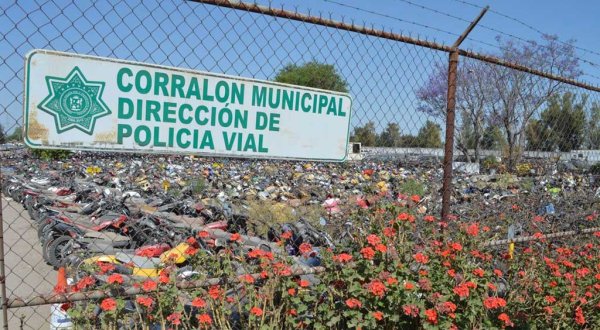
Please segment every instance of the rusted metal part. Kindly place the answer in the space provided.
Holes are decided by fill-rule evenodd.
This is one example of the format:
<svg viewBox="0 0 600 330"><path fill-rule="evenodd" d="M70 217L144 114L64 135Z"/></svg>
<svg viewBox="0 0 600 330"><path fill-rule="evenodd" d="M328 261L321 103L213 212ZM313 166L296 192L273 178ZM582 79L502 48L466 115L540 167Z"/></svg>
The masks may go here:
<svg viewBox="0 0 600 330"><path fill-rule="evenodd" d="M62 294L55 294L40 296L33 296L25 299L19 298L15 298L9 299L7 304L8 308L15 308L27 306L33 306L49 304L56 304L94 299L101 299L109 297L115 297L134 296L140 294L149 293L141 288L130 287L120 292L112 292L105 290L95 290L86 292L82 292ZM244 275L240 275L238 278L229 279L221 278L214 278L197 281L181 281L176 283L176 286L181 289L190 289L206 287L216 285L220 285L228 283L236 283L240 282L239 277ZM291 274L287 276L298 276L322 273L326 270L322 267L299 267L296 265L291 267ZM260 278L260 273L248 274L255 279ZM159 288L149 292L163 292L168 289Z"/></svg>
<svg viewBox="0 0 600 330"><path fill-rule="evenodd" d="M392 40L443 51L449 52L453 49L451 47L434 42L421 40L395 33L378 30L358 25L350 24L321 17L311 16L295 12L269 7L262 6L252 3L245 3L241 1L215 0L190 0L188 1L208 4L235 9L276 17L282 18L339 29L366 35Z"/></svg>
<svg viewBox="0 0 600 330"><path fill-rule="evenodd" d="M246 3L239 1L217 0L189 0L187 1L202 3L246 11L313 24L344 30L357 33L406 43L451 53L454 49L454 47L441 44L434 42L421 40L398 34L374 29L358 25L344 23L321 17L312 16L275 8ZM524 72L561 82L592 91L600 92L600 87L585 83L569 78L563 77L539 70L531 68L515 63L506 61L494 56L486 55L471 51L458 49L460 55ZM465 31L467 35L469 31Z"/></svg>
<svg viewBox="0 0 600 330"><path fill-rule="evenodd" d="M470 24L467 28L459 37L452 46L454 48L458 48L462 42L466 39L468 35L474 28L479 22L488 10L489 6L484 7L476 19L470 23Z"/></svg>
<svg viewBox="0 0 600 330"><path fill-rule="evenodd" d="M484 243L481 247L488 247L502 245L507 245L511 243L518 243L548 239L564 237L573 236L583 234L591 234L595 232L600 232L600 227L593 227L580 230L576 230L559 232L548 234L529 236L521 237L510 239L497 240Z"/></svg>
<svg viewBox="0 0 600 330"><path fill-rule="evenodd" d="M458 49L450 53L449 58L448 83L447 100L446 126L445 139L444 166L444 172L442 190L442 201L441 220L447 220L448 216L450 213L450 203L452 192L453 159L454 141L455 119L456 87L457 75L457 71L459 56Z"/></svg>
<svg viewBox="0 0 600 330"><path fill-rule="evenodd" d="M6 293L6 289L5 262L4 239L3 216L3 200L0 195L0 291L2 302L2 310L3 328L8 330L8 301ZM2 185L2 180L3 182L1 167L0 169L0 188Z"/></svg>

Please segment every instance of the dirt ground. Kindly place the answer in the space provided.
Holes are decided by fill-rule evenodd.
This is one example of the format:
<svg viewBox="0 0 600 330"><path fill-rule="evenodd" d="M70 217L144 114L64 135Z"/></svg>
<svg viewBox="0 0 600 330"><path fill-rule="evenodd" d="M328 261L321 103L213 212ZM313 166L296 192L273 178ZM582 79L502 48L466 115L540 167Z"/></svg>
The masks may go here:
<svg viewBox="0 0 600 330"><path fill-rule="evenodd" d="M37 238L37 232L31 221L27 212L21 205L9 199L2 198L4 233L6 283L7 297L10 299L15 297L28 298L37 294L50 293L56 283L56 272L42 260L42 250ZM8 329L50 329L50 305L8 309ZM0 321L3 327L3 321L0 316Z"/></svg>

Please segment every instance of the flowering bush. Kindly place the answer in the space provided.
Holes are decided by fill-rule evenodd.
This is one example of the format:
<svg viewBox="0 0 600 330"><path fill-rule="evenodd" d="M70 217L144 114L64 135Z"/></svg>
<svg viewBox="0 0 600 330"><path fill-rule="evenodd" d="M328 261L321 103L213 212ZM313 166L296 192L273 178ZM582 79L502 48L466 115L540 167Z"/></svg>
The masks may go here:
<svg viewBox="0 0 600 330"><path fill-rule="evenodd" d="M187 267L197 272L195 280L220 279L201 288L185 289L185 282L177 281L178 265L169 264L162 268L158 278L136 281L132 284L144 293L132 298L106 298L91 304L79 304L68 310L75 323L84 328L101 324L105 327L133 324L144 327L155 325L173 329L206 328L280 329L284 328L337 329L357 328L366 329L467 329L536 328L600 328L600 284L599 233L579 240L577 245L567 245L557 241L535 241L518 245L508 254L509 247L485 248L483 243L494 238L490 228L475 222L466 222L455 219L443 222L430 215L417 215L409 203L371 206L369 233L334 250L321 249L320 258L324 271L316 275L292 276L298 265L298 259L259 249L243 250L243 236L234 234L216 255L194 248L188 249ZM118 275L107 265L96 265L93 271L108 275L103 283L89 276L82 277L71 290L109 289L117 296L124 285L133 279ZM314 248L305 242L298 250L305 256L312 254ZM291 236L285 232L281 238L280 245ZM197 239L207 238L206 232L202 232ZM412 196L411 200L418 204L419 196Z"/></svg>

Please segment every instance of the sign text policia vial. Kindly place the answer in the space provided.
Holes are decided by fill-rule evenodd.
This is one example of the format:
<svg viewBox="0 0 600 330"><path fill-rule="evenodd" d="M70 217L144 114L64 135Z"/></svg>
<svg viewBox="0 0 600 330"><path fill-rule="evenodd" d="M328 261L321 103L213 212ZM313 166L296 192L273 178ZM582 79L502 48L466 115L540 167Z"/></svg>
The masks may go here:
<svg viewBox="0 0 600 330"><path fill-rule="evenodd" d="M41 50L35 50L27 55L24 111L25 141L30 147L47 148L198 154L228 156L342 161L346 156L352 100L347 94L264 81L95 57Z"/></svg>

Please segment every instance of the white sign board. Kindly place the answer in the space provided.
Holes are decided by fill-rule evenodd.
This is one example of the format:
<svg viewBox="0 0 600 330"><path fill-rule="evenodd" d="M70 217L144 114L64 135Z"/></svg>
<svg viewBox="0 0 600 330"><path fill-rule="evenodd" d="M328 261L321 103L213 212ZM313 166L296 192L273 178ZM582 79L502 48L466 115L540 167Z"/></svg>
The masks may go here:
<svg viewBox="0 0 600 330"><path fill-rule="evenodd" d="M25 143L34 148L130 152L199 154L221 156L342 161L346 159L352 100L348 94L271 82L141 63L43 50L34 50L26 56L24 115Z"/></svg>

